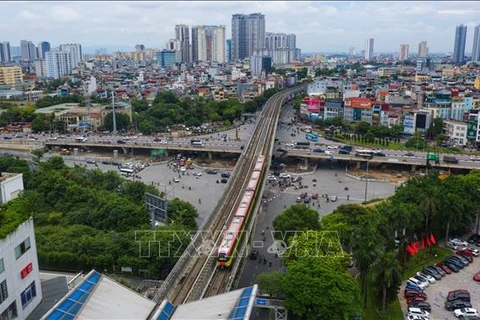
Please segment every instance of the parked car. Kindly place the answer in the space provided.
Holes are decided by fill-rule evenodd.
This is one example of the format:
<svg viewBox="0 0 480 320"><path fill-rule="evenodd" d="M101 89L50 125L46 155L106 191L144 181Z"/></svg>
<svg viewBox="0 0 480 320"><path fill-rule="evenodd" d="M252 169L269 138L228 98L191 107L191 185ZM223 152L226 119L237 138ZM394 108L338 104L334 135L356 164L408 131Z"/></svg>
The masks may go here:
<svg viewBox="0 0 480 320"><path fill-rule="evenodd" d="M468 242L458 238L452 238L454 239L450 239L450 243L451 242L456 245L458 246L462 246L466 247L468 246Z"/></svg>
<svg viewBox="0 0 480 320"><path fill-rule="evenodd" d="M229 178L230 177L230 173L221 173L221 177L224 178Z"/></svg>
<svg viewBox="0 0 480 320"><path fill-rule="evenodd" d="M408 320L427 320L427 318L417 315L415 315L407 314L405 319Z"/></svg>
<svg viewBox="0 0 480 320"><path fill-rule="evenodd" d="M407 283L410 283L419 287L423 289L425 289L430 284L427 282L425 282L413 277L412 277L407 280Z"/></svg>
<svg viewBox="0 0 480 320"><path fill-rule="evenodd" d="M460 289L456 290L449 291L447 297L447 301L461 300L470 302L470 294L468 290Z"/></svg>
<svg viewBox="0 0 480 320"><path fill-rule="evenodd" d="M416 278L423 282L431 283L432 284L436 282L436 281L437 280L430 275L426 274L422 272L417 272L416 276L414 277Z"/></svg>
<svg viewBox="0 0 480 320"><path fill-rule="evenodd" d="M224 178L219 181L224 184L228 183L228 179Z"/></svg>
<svg viewBox="0 0 480 320"><path fill-rule="evenodd" d="M427 297L426 293L413 291L414 290L405 290L404 293L405 298L416 297L424 297L426 301Z"/></svg>
<svg viewBox="0 0 480 320"><path fill-rule="evenodd" d="M452 270L444 264L440 263L438 263L437 266L443 269L446 274L451 274L452 272Z"/></svg>
<svg viewBox="0 0 480 320"><path fill-rule="evenodd" d="M480 241L480 235L476 234L471 235L467 240L470 243L474 244Z"/></svg>
<svg viewBox="0 0 480 320"><path fill-rule="evenodd" d="M217 170L211 169L207 169L206 172L208 174L217 174Z"/></svg>
<svg viewBox="0 0 480 320"><path fill-rule="evenodd" d="M480 281L480 271L478 272L475 274L474 273L473 280L478 281Z"/></svg>
<svg viewBox="0 0 480 320"><path fill-rule="evenodd" d="M431 266L428 266L424 269L429 269L436 272L442 277L444 277L446 275L445 271L442 271L444 270L434 265L429 265Z"/></svg>
<svg viewBox="0 0 480 320"><path fill-rule="evenodd" d="M412 296L412 297L407 298L407 304L411 304L421 302L425 302L427 299L425 297L417 296L416 297Z"/></svg>
<svg viewBox="0 0 480 320"><path fill-rule="evenodd" d="M455 253L458 255L464 255L468 257L472 257L473 256L473 252L469 250L466 248L462 248L458 250Z"/></svg>
<svg viewBox="0 0 480 320"><path fill-rule="evenodd" d="M426 268L422 270L422 273L428 275L432 276L436 280L441 280L442 276L437 272L431 269L426 269Z"/></svg>
<svg viewBox="0 0 480 320"><path fill-rule="evenodd" d="M444 262L447 266L453 270L451 266L451 264L456 265L454 266L458 268L456 269L462 269L466 266L462 262L454 258L452 257L454 256L450 256L450 257L445 258Z"/></svg>
<svg viewBox="0 0 480 320"><path fill-rule="evenodd" d="M446 246L454 250L457 250L458 248L458 246L452 242L451 241L447 241L449 242L446 242Z"/></svg>
<svg viewBox="0 0 480 320"><path fill-rule="evenodd" d="M444 261L444 263L443 264L451 270L456 273L457 273L462 269L459 267L455 264L448 261Z"/></svg>
<svg viewBox="0 0 480 320"><path fill-rule="evenodd" d="M431 311L431 304L425 301L423 302L415 302L408 305L409 309L411 307L421 308L419 309L425 310L429 312Z"/></svg>
<svg viewBox="0 0 480 320"><path fill-rule="evenodd" d="M318 199L318 193L313 193L312 195L312 199Z"/></svg>
<svg viewBox="0 0 480 320"><path fill-rule="evenodd" d="M413 307L408 307L407 312L407 314L414 315L418 315L426 318L430 318L430 315L428 311L423 310L419 308Z"/></svg>
<svg viewBox="0 0 480 320"><path fill-rule="evenodd" d="M453 256L456 257L457 257L462 260L465 264L466 265L467 265L472 262L473 262L473 257L469 257L465 255L460 255L457 254Z"/></svg>
<svg viewBox="0 0 480 320"><path fill-rule="evenodd" d="M478 257L480 255L480 251L477 249L473 247L468 247L466 250L470 251L474 257Z"/></svg>
<svg viewBox="0 0 480 320"><path fill-rule="evenodd" d="M472 308L461 308L463 309L458 309L454 310L454 315L458 318L461 316L465 317L468 316L479 316L479 314L477 310Z"/></svg>
<svg viewBox="0 0 480 320"><path fill-rule="evenodd" d="M411 290L419 292L423 292L424 290L417 286L411 284L407 284L405 289L407 290Z"/></svg>
<svg viewBox="0 0 480 320"><path fill-rule="evenodd" d="M464 308L471 308L472 306L471 302L462 300L454 300L452 301L446 301L445 306L446 309L450 311L457 309Z"/></svg>

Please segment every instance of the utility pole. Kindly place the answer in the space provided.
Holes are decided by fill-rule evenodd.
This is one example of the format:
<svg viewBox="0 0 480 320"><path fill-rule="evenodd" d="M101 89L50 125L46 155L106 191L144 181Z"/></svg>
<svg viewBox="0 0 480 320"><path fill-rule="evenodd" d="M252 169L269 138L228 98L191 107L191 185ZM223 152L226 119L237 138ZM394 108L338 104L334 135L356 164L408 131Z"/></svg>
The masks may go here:
<svg viewBox="0 0 480 320"><path fill-rule="evenodd" d="M368 182L369 176L369 162L367 159L366 163L367 163L366 171L365 188L365 192L364 201L367 201Z"/></svg>
<svg viewBox="0 0 480 320"><path fill-rule="evenodd" d="M112 95L112 109L113 127L113 134L117 134L116 120L115 109L115 92L113 88Z"/></svg>

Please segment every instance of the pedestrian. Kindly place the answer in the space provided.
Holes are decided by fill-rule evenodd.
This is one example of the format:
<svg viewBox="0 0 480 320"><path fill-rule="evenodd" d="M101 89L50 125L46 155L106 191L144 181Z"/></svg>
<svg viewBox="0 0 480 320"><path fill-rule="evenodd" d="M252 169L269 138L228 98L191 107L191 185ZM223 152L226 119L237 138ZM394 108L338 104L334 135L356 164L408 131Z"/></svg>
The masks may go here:
<svg viewBox="0 0 480 320"><path fill-rule="evenodd" d="M347 195L347 199L348 201L350 196L348 195Z"/></svg>

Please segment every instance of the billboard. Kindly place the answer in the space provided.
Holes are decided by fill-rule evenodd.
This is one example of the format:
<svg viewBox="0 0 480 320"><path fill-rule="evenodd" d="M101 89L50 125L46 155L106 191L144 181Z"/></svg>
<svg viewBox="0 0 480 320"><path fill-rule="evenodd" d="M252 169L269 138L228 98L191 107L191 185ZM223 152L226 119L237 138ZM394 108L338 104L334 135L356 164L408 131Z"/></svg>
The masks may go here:
<svg viewBox="0 0 480 320"><path fill-rule="evenodd" d="M346 98L344 103L345 107L358 108L366 109L370 109L372 105L372 103L370 99L366 98Z"/></svg>
<svg viewBox="0 0 480 320"><path fill-rule="evenodd" d="M467 123L467 139L470 140L476 140L477 128L477 121L475 120L469 120Z"/></svg>
<svg viewBox="0 0 480 320"><path fill-rule="evenodd" d="M414 118L414 116L412 115L406 115L403 122L404 129L404 133L407 134L411 134L413 135L415 131Z"/></svg>
<svg viewBox="0 0 480 320"><path fill-rule="evenodd" d="M317 97L306 97L305 100L307 107L308 112L312 113L318 112L320 108L320 99Z"/></svg>
<svg viewBox="0 0 480 320"><path fill-rule="evenodd" d="M152 194L147 192L145 195L146 207L151 216L152 228L156 227L155 226L155 221L159 221L164 223L168 223L167 208L167 203L166 199Z"/></svg>

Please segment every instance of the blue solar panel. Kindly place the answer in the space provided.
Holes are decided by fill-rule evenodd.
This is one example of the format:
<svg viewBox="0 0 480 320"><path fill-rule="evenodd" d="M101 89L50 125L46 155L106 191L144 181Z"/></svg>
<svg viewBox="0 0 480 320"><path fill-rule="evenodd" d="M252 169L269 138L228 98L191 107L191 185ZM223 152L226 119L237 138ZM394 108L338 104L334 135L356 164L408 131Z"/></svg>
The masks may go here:
<svg viewBox="0 0 480 320"><path fill-rule="evenodd" d="M162 313L158 316L157 320L169 320L175 309L175 306L169 302L167 301L161 312Z"/></svg>
<svg viewBox="0 0 480 320"><path fill-rule="evenodd" d="M45 318L48 320L73 320L77 315L83 305L88 299L95 286L97 285L102 275L95 271L88 278L84 280L82 284L78 286L75 290L65 297L61 303Z"/></svg>
<svg viewBox="0 0 480 320"><path fill-rule="evenodd" d="M249 288L245 288L240 297L236 305L229 315L228 320L230 320L243 319L246 314L250 297L252 293L253 289L253 287L247 287Z"/></svg>

